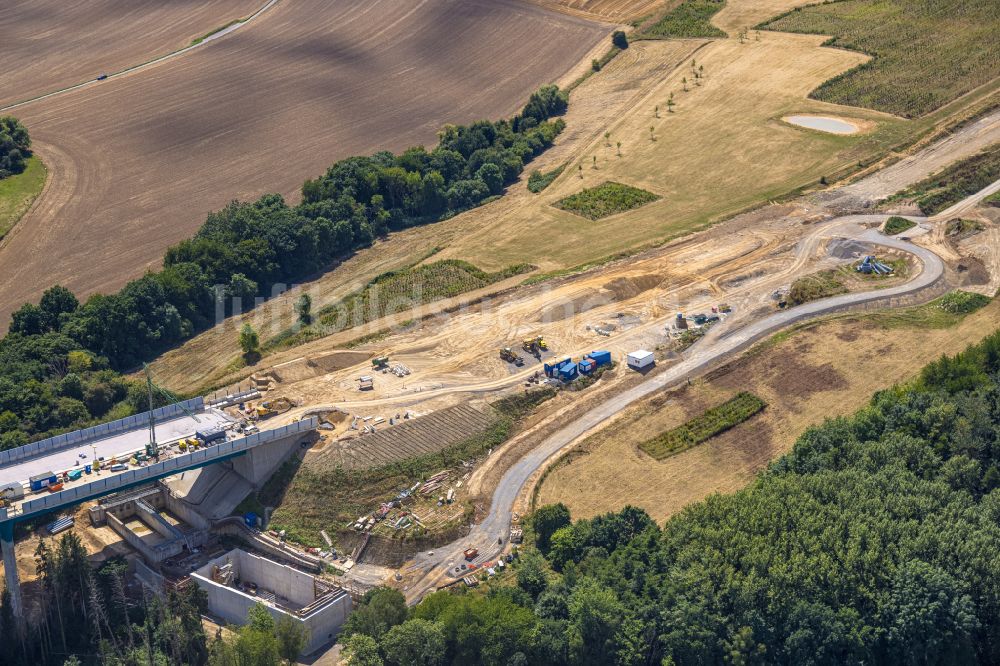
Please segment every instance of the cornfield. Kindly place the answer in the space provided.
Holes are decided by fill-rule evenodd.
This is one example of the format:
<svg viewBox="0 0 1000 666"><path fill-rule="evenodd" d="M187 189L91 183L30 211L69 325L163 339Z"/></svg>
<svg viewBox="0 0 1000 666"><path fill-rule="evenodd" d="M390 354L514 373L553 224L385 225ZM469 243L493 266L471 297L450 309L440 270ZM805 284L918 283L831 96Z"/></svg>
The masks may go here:
<svg viewBox="0 0 1000 666"><path fill-rule="evenodd" d="M1000 14L996 0L842 0L795 9L759 26L771 30L832 36L827 45L858 51L873 56L872 60L827 81L810 94L814 98L835 103L871 108L910 118L924 115L993 79L1000 70L1000 51L997 47L997 36L1000 32Z"/></svg>

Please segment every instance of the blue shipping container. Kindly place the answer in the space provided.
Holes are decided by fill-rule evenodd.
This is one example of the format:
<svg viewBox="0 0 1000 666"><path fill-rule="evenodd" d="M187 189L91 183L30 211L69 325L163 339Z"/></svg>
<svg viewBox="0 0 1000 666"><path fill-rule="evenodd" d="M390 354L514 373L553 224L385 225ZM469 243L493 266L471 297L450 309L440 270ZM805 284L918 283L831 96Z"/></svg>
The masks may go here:
<svg viewBox="0 0 1000 666"><path fill-rule="evenodd" d="M248 512L244 514L244 520L247 527L254 529L257 527L257 522L258 518L256 513L252 512Z"/></svg>
<svg viewBox="0 0 1000 666"><path fill-rule="evenodd" d="M596 351L592 351L588 357L595 361L595 362L598 367L612 363L611 362L611 355L610 351L600 350Z"/></svg>
<svg viewBox="0 0 1000 666"><path fill-rule="evenodd" d="M565 364L571 362L570 358L565 358L552 364L543 364L544 373L547 376L553 377L557 375L560 368Z"/></svg>
<svg viewBox="0 0 1000 666"><path fill-rule="evenodd" d="M574 379L577 375L577 365L571 362L563 365L559 368L559 375L562 380L567 381Z"/></svg>
<svg viewBox="0 0 1000 666"><path fill-rule="evenodd" d="M33 491L38 491L48 486L57 482L57 478L55 474L51 472L47 472L45 473L33 476L29 479L30 489Z"/></svg>
<svg viewBox="0 0 1000 666"><path fill-rule="evenodd" d="M583 359L578 365L578 369L581 374L590 374L596 367L596 362L591 359Z"/></svg>

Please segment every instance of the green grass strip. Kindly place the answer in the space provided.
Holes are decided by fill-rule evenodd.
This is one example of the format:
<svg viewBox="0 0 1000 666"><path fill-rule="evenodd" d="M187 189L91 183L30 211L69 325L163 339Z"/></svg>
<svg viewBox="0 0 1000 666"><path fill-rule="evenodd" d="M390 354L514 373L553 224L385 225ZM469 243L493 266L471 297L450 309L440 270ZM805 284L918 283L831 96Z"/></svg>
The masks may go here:
<svg viewBox="0 0 1000 666"><path fill-rule="evenodd" d="M766 402L750 392L740 392L736 396L677 427L640 444L639 448L657 460L662 460L694 447L748 420L766 407Z"/></svg>

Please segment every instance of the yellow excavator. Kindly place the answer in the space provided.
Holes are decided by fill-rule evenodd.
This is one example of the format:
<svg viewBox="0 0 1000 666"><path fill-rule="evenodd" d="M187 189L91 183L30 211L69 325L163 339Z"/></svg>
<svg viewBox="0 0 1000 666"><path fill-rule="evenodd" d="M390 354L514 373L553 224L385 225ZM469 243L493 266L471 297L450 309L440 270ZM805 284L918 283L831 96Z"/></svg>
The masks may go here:
<svg viewBox="0 0 1000 666"><path fill-rule="evenodd" d="M534 354L548 350L548 346L545 340L540 336L537 337L523 340L522 345L523 349L528 352Z"/></svg>

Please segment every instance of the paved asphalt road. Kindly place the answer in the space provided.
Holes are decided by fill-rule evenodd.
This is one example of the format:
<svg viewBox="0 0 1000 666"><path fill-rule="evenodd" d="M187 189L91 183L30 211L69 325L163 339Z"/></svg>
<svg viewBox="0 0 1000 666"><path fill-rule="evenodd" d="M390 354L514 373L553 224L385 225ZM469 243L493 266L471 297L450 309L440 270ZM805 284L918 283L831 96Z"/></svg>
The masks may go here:
<svg viewBox="0 0 1000 666"><path fill-rule="evenodd" d="M823 225L819 232L804 240L803 244L815 245L819 237L849 238L906 251L918 257L923 269L914 279L900 286L871 292L846 294L816 301L775 313L738 329L726 330L725 324L715 327L714 332L689 349L682 361L629 390L615 396L553 434L507 470L495 490L488 515L481 523L474 525L467 537L432 551L420 553L414 558L411 569L426 571L425 575L407 590L407 598L412 604L436 586L442 575L453 578L459 574L453 569L465 562L462 553L466 548L475 547L481 552L475 563L492 560L500 555L506 543L515 499L532 474L561 449L589 432L636 401L664 388L701 374L709 366L745 349L755 342L779 330L801 321L866 304L917 293L933 285L943 274L944 264L936 254L912 243L884 235L866 226L885 221L886 215L858 215L838 218ZM502 537L504 546L497 543Z"/></svg>

